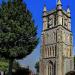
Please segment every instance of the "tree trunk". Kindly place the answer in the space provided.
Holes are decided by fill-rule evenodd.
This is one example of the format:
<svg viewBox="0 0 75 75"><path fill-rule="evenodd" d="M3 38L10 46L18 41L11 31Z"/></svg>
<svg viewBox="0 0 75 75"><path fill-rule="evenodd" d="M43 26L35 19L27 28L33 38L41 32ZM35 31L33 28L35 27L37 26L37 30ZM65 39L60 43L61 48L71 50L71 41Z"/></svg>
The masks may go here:
<svg viewBox="0 0 75 75"><path fill-rule="evenodd" d="M12 75L12 71L13 61L15 60L10 59L9 62L9 70L8 75Z"/></svg>

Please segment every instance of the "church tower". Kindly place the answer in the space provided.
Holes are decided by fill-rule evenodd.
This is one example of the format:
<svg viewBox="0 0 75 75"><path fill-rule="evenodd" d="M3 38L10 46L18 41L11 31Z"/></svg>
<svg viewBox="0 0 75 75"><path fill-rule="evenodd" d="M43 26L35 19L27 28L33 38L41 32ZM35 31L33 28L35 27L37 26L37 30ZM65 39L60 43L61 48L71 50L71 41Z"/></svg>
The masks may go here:
<svg viewBox="0 0 75 75"><path fill-rule="evenodd" d="M46 6L47 5L44 5L43 14L43 29L41 37L42 41L41 51L40 64L40 71L39 75L64 75L68 72L72 70L73 70L73 63L72 48L72 39L71 24L71 19L70 10L71 9L67 8L67 11L66 11L62 9L62 5L61 0L58 0L56 7L56 9L48 12Z"/></svg>

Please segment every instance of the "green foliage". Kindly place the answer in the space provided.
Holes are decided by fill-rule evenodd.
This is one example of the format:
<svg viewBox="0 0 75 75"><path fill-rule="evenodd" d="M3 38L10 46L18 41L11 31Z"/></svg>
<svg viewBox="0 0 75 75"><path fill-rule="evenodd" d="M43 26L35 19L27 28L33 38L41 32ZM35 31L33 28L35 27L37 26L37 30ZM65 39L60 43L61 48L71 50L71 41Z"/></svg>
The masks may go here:
<svg viewBox="0 0 75 75"><path fill-rule="evenodd" d="M5 71L9 70L8 69L8 61L3 58L1 58L0 61L0 70ZM15 70L21 67L19 63L16 61L13 62L13 67L11 67Z"/></svg>
<svg viewBox="0 0 75 75"><path fill-rule="evenodd" d="M8 61L3 58L1 58L0 61L0 70L5 71L7 71L8 67Z"/></svg>
<svg viewBox="0 0 75 75"><path fill-rule="evenodd" d="M39 62L36 62L35 67L38 74L39 72Z"/></svg>
<svg viewBox="0 0 75 75"><path fill-rule="evenodd" d="M36 34L37 36L36 29L37 29L34 25L34 23L32 19L32 16L30 12L26 7L26 5L21 1L23 0L12 0L12 3L11 0L7 0L9 1L7 3L3 2L0 8L0 54L1 56L6 58L7 59L13 59L17 58L15 59L20 59L26 56L31 53L36 46L38 41L37 38Z"/></svg>
<svg viewBox="0 0 75 75"><path fill-rule="evenodd" d="M28 10L26 6L22 1L23 0L8 0L8 2L7 3L3 1L3 2L0 6L0 53L1 57L3 57L9 60L9 75L11 75L12 70L11 70L13 63L14 59L20 59L25 57L31 53L34 49L38 43L37 34L37 29L34 24L34 21L32 19L32 15L29 10Z"/></svg>

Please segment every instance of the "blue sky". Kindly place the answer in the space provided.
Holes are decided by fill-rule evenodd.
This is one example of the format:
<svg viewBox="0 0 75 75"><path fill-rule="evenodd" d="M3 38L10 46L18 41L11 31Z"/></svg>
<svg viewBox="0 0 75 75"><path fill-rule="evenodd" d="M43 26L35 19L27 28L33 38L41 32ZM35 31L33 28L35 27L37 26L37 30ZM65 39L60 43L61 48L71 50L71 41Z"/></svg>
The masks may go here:
<svg viewBox="0 0 75 75"><path fill-rule="evenodd" d="M37 29L38 35L39 39L41 37L42 25L42 12L44 4L46 4L47 8L48 12L49 11L56 8L56 1L58 0L24 0L24 1L27 5L27 7L30 11L32 14L32 16L35 22L35 25L38 26L38 31ZM75 0L62 0L62 3L63 7L62 5L63 9L65 9L66 10L69 4L71 12L71 22L72 26L73 38L73 46L74 48L72 49L75 49L74 45L75 47ZM39 44L32 54L31 54L22 60L18 61L24 66L24 65L29 66L31 66L29 67L33 70L35 69L33 68L35 63L36 63L37 60L38 62L40 55L40 42ZM2 0L0 0L1 3Z"/></svg>

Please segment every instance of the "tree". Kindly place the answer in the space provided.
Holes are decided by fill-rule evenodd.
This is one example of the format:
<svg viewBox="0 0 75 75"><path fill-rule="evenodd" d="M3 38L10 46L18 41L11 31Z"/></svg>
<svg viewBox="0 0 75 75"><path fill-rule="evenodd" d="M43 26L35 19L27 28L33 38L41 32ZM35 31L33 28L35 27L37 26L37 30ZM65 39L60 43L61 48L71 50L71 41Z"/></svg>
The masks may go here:
<svg viewBox="0 0 75 75"><path fill-rule="evenodd" d="M14 59L21 59L25 57L31 53L38 43L37 33L37 29L34 24L34 21L32 20L32 16L29 10L27 9L26 4L23 3L22 0L8 0L7 4L6 2L2 2L1 6L0 7L0 53L1 57L3 57L8 60L9 60L9 75L12 75L12 67Z"/></svg>
<svg viewBox="0 0 75 75"><path fill-rule="evenodd" d="M6 72L8 68L8 61L3 58L0 58L0 70Z"/></svg>
<svg viewBox="0 0 75 75"><path fill-rule="evenodd" d="M19 64L20 63L15 60L13 63L13 67L11 67L15 70L21 67L21 65Z"/></svg>
<svg viewBox="0 0 75 75"><path fill-rule="evenodd" d="M37 70L37 75L38 75L39 71L39 62L36 62L35 66L36 72Z"/></svg>
<svg viewBox="0 0 75 75"><path fill-rule="evenodd" d="M75 55L74 57L74 71L75 69Z"/></svg>
<svg viewBox="0 0 75 75"><path fill-rule="evenodd" d="M16 69L20 69L21 67L22 66L18 63L20 62L18 62L15 60L14 60L12 68L12 75L18 70ZM5 75L8 75L8 71L6 71Z"/></svg>

